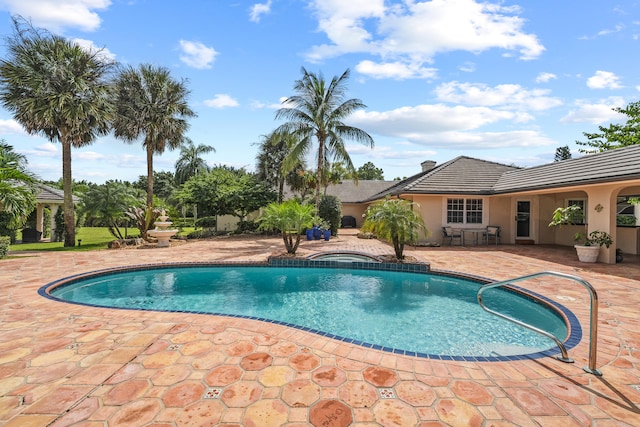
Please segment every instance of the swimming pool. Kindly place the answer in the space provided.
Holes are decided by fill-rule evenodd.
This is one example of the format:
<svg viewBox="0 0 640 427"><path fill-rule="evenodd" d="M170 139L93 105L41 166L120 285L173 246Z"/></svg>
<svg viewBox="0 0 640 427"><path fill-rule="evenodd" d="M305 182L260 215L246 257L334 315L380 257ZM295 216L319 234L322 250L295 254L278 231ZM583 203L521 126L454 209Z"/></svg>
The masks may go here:
<svg viewBox="0 0 640 427"><path fill-rule="evenodd" d="M480 282L442 274L430 274L381 270L373 267L389 268L382 263L366 263L369 269L314 267L277 267L253 264L179 265L150 266L103 271L96 274L68 278L41 287L40 294L61 301L102 307L204 313L243 317L286 325L366 347L419 356L446 359L481 360L507 360L511 358L548 356L557 352L553 341L485 312L475 301ZM553 334L561 340L567 339L567 347L573 346L580 328L571 328L571 338L566 318L572 316L568 310L556 304L552 306L520 293L493 288L483 296L487 305Z"/></svg>

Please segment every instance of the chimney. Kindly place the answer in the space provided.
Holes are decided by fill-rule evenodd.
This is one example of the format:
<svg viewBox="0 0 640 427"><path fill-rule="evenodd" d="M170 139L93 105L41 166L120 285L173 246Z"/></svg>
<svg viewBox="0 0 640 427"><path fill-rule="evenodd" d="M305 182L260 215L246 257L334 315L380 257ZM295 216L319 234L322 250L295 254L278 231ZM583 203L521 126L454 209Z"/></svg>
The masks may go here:
<svg viewBox="0 0 640 427"><path fill-rule="evenodd" d="M428 160L421 162L422 172L426 172L433 169L436 165L436 161Z"/></svg>

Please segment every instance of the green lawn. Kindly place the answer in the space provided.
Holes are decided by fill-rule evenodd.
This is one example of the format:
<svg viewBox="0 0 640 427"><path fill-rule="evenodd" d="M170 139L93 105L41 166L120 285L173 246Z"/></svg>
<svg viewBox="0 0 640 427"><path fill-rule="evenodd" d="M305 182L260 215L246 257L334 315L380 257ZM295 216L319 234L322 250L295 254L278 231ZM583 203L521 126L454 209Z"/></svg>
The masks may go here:
<svg viewBox="0 0 640 427"><path fill-rule="evenodd" d="M11 252L26 251L87 251L101 249L106 249L109 242L114 240L114 237L111 235L106 227L82 227L76 231L76 239L81 240L81 244L74 247L64 247L62 242L19 243L10 245L9 249ZM194 228L184 228L178 235L185 235L192 231ZM137 233L137 228L129 231Z"/></svg>

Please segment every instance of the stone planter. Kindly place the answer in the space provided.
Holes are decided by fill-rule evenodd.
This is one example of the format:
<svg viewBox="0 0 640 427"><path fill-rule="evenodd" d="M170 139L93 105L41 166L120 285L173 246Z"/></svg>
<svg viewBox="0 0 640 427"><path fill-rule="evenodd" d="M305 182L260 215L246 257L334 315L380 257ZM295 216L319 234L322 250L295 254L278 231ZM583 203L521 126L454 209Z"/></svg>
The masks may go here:
<svg viewBox="0 0 640 427"><path fill-rule="evenodd" d="M600 246L594 246L574 245L578 256L579 261L583 262L592 263L597 262L600 250Z"/></svg>

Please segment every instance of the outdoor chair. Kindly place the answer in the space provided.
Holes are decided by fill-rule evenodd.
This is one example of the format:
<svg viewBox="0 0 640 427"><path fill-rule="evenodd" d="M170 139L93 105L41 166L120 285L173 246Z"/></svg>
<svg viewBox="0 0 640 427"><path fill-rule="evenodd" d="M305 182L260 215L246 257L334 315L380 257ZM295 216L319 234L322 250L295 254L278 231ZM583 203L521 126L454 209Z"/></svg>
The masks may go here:
<svg viewBox="0 0 640 427"><path fill-rule="evenodd" d="M490 238L491 240L492 238L497 246L500 242L500 226L487 226L486 233L485 231L485 236L487 244L489 244Z"/></svg>
<svg viewBox="0 0 640 427"><path fill-rule="evenodd" d="M442 227L443 237L443 243L448 239L450 245L453 245L454 239L458 239L459 244L462 245L462 231L460 230L456 230L451 227Z"/></svg>

